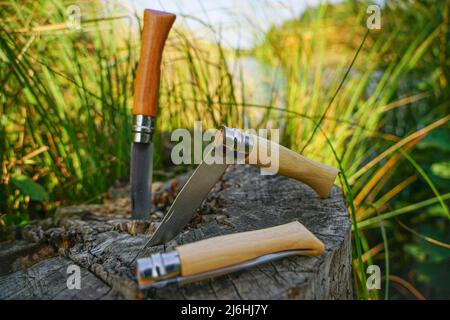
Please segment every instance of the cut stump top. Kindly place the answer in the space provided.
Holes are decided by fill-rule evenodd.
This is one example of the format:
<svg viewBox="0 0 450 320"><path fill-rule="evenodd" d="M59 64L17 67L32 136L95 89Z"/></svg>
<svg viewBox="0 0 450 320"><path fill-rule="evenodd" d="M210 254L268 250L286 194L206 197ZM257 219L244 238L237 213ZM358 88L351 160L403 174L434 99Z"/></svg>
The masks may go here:
<svg viewBox="0 0 450 320"><path fill-rule="evenodd" d="M0 244L0 299L105 299L128 298L167 299L348 299L353 297L351 267L351 225L341 189L334 186L329 199L320 199L308 186L286 177L261 175L258 169L248 166L233 166L228 169L221 181L216 185L187 228L176 238L166 245L149 248L141 252L140 257L159 251L170 250L177 245L224 234L260 229L298 220L325 244L325 253L317 257L291 257L201 282L180 286L175 284L141 293L136 285L134 260L154 229L153 222L134 222L127 219L130 215L128 187L110 190L110 199L103 205L74 206L59 209L54 220L49 219L31 223L22 233L23 240ZM173 189L179 190L186 179L186 175L162 185L154 193L156 201L166 208L173 199ZM80 290L67 289L68 278L74 270L67 270L70 265L79 265L81 274ZM161 213L157 213L153 218L161 218Z"/></svg>

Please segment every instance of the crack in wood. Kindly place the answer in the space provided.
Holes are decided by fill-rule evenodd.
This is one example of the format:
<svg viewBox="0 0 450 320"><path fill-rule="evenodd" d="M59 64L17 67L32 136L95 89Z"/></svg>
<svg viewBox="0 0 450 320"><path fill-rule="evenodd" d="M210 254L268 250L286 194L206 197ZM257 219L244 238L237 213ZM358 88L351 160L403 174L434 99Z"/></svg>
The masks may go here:
<svg viewBox="0 0 450 320"><path fill-rule="evenodd" d="M0 298L30 298L34 299L75 298L110 299L116 298L179 299L316 299L352 299L351 252L351 225L341 190L334 186L330 198L322 200L307 186L291 179L277 176L261 176L258 169L247 166L230 167L199 210L201 218L188 226L185 230L166 246L157 246L144 250L145 255L166 249L171 250L176 245L224 234L264 228L298 220L319 237L327 248L321 257L293 257L217 278L183 286L173 285L164 288L143 293L138 290L135 277L133 259L151 234L151 228L157 221L137 223L127 219L129 202L123 199L129 195L115 188L105 205L86 205L62 208L57 211L54 221L44 221L34 222L24 230L23 237L27 241L17 240L7 246L0 246L0 257L7 257L8 264L0 277ZM71 291L61 285L67 276L62 268L72 262L80 266L86 281L85 289L78 292ZM38 247L54 248L58 256L45 256L12 272L11 263L25 257ZM161 184L158 195L165 201L158 210L167 209L173 199L172 195L162 196L168 189L177 192L188 175L174 188L174 181Z"/></svg>

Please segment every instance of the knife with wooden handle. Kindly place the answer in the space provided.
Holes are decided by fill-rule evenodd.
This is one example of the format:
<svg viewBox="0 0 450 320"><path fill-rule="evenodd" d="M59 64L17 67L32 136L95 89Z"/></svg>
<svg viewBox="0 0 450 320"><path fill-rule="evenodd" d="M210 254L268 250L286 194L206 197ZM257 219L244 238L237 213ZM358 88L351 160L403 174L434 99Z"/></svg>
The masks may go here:
<svg viewBox="0 0 450 320"><path fill-rule="evenodd" d="M216 136L217 143L223 143L224 146L235 151L244 153L245 162L263 168L276 174L292 178L302 182L311 187L320 197L324 198L328 197L332 186L339 171L334 167L311 160L271 140L266 139L256 135L245 133L240 130L223 126ZM272 168L272 163L266 163L267 159L271 160L276 159L277 165Z"/></svg>
<svg viewBox="0 0 450 320"><path fill-rule="evenodd" d="M135 83L133 112L131 162L130 181L131 187L132 219L143 219L147 218L152 209L151 194L152 166L152 137L153 133L158 101L160 81L160 68L163 50L169 32L175 20L176 16L169 13L146 9L144 12L144 24L142 34L141 54L136 76Z"/></svg>
<svg viewBox="0 0 450 320"><path fill-rule="evenodd" d="M224 147L226 154L242 153L245 162L261 167L267 167L259 156L268 152L276 153L278 159L278 171L274 172L303 182L310 186L323 198L327 198L338 172L336 168L310 160L276 143L257 136L245 133L238 129L222 127L216 135L214 144L218 148ZM206 159L199 165L183 187L155 232L142 249L149 246L165 243L174 238L187 225L199 206L225 171L228 165L226 160L221 157L215 162L210 160L213 149L207 155Z"/></svg>
<svg viewBox="0 0 450 320"><path fill-rule="evenodd" d="M173 282L186 283L197 281L240 270L285 257L295 255L305 255L309 256L322 254L324 250L324 244L297 220L286 224L260 230L244 232L215 237L176 247L174 251L154 254L147 258L137 260L137 277L139 286L142 290L154 287L161 287Z"/></svg>

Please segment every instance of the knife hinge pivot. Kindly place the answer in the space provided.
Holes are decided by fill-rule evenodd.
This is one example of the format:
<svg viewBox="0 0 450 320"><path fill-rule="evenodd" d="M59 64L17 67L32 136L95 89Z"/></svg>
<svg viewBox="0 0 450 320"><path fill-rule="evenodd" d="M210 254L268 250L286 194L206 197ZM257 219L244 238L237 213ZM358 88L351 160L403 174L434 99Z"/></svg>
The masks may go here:
<svg viewBox="0 0 450 320"><path fill-rule="evenodd" d="M154 123L155 121L153 117L145 115L133 115L132 132L132 136L133 142L138 143L149 143L151 142L154 129Z"/></svg>

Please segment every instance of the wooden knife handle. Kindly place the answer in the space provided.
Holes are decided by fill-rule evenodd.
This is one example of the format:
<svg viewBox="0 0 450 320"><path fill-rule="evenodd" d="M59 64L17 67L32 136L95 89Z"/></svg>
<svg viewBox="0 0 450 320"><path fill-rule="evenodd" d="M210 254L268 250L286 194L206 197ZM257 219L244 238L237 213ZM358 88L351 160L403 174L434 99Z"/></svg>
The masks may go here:
<svg viewBox="0 0 450 320"><path fill-rule="evenodd" d="M339 172L337 168L316 162L306 158L299 154L273 141L265 139L256 135L243 132L239 129L223 127L216 133L214 144L218 146L223 143L228 149L240 151L245 154L245 162L263 168L274 173L296 179L305 183L317 192L323 199L328 197L336 177Z"/></svg>
<svg viewBox="0 0 450 320"><path fill-rule="evenodd" d="M307 158L283 146L278 144L278 153L279 153L278 168L277 174L293 178L305 183L317 192L323 199L328 197L337 175L339 171L337 168L314 161ZM255 135L251 135L253 138L253 147L248 157L250 163L255 162L258 167L267 168L268 164L262 163L260 160L260 155L270 155L270 150L277 150L277 148L275 148L276 142L271 141Z"/></svg>
<svg viewBox="0 0 450 320"><path fill-rule="evenodd" d="M140 58L135 81L133 115L145 115L155 117L156 113L159 93L160 79L160 68L162 55L166 39L171 28L176 18L174 14L158 11L146 9L144 12L144 21L141 46Z"/></svg>
<svg viewBox="0 0 450 320"><path fill-rule="evenodd" d="M320 255L324 250L324 244L318 239L298 221L294 221L283 225L254 231L244 232L215 237L184 245L177 247L176 250L180 256L181 266L181 276L188 276L238 264L267 254L290 250L306 250L300 254L309 255Z"/></svg>

